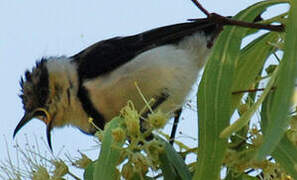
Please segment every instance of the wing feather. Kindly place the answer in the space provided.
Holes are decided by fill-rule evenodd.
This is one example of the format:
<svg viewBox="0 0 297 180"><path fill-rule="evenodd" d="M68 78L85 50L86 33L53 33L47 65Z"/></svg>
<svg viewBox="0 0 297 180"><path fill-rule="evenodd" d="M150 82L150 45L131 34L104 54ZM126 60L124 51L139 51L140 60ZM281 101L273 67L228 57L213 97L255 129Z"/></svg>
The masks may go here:
<svg viewBox="0 0 297 180"><path fill-rule="evenodd" d="M202 19L198 19L192 22L182 23L158 28L138 34L130 36L124 37L117 37L110 39L104 40L94 44L77 54L72 57L73 61L78 64L78 71L80 79L90 79L109 72L124 64L143 52L150 49L160 46L168 44L173 44L177 43L185 37L197 32L201 31L208 35L216 36L218 34L217 29L218 29L216 24L212 23L206 18Z"/></svg>

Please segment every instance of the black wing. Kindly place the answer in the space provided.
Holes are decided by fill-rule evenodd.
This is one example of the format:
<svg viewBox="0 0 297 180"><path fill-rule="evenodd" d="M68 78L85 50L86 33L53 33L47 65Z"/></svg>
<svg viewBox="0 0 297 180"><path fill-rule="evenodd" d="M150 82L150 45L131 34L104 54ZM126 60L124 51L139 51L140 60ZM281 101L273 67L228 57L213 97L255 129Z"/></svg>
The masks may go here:
<svg viewBox="0 0 297 180"><path fill-rule="evenodd" d="M212 23L206 18L204 19L198 19L193 22L182 23L158 28L138 34L132 36L122 37L117 37L99 42L89 47L77 54L72 57L74 62L78 64L78 71L80 79L86 79L93 78L98 76L109 72L122 65L141 53L152 48L167 44L172 44L177 43L186 36L192 35L194 33L199 31L203 32L207 35L211 35L215 36L219 33L218 29L218 25Z"/></svg>

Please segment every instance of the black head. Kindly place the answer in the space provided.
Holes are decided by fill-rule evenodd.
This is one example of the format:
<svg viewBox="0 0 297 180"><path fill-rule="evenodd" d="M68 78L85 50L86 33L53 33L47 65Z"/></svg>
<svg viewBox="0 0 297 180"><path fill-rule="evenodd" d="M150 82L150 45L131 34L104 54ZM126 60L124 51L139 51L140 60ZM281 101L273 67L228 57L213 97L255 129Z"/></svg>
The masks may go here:
<svg viewBox="0 0 297 180"><path fill-rule="evenodd" d="M22 100L23 104L23 107L26 113L34 111L37 108L43 107L45 104L49 94L49 76L48 71L46 67L46 59L42 59L41 61L36 62L36 66L33 68L31 72L27 70L25 73L24 79L23 76L20 81L21 90L21 94L19 95Z"/></svg>
<svg viewBox="0 0 297 180"><path fill-rule="evenodd" d="M21 78L20 82L21 90L21 94L19 95L22 100L23 106L25 113L21 120L15 129L13 136L14 137L21 128L33 118L37 118L42 120L50 127L50 117L46 109L46 105L49 95L49 74L46 65L47 60L43 58L39 61L36 62L36 66L34 67L31 72L27 70L25 73L24 77ZM47 138L50 139L50 137ZM49 143L50 146L50 140Z"/></svg>

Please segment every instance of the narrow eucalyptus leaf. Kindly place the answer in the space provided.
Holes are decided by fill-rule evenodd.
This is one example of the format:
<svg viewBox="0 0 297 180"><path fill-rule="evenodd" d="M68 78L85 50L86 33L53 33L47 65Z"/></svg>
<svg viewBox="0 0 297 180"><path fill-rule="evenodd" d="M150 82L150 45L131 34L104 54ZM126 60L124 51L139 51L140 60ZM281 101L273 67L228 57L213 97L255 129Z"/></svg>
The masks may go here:
<svg viewBox="0 0 297 180"><path fill-rule="evenodd" d="M296 34L297 30L297 23L296 19L297 15L297 2L294 0L289 2L291 6L289 12L288 18L288 22L286 28L285 42L284 49L284 55L280 63L279 68L279 74L278 79L276 85L277 87L274 94L271 105L271 112L268 118L268 123L265 132L263 143L259 149L257 156L257 160L263 160L267 155L271 154L278 145L282 138L287 128L289 123L289 119L288 117L289 113L289 109L291 105L291 99L292 97L297 75L297 63L296 59L297 55L297 38Z"/></svg>
<svg viewBox="0 0 297 180"><path fill-rule="evenodd" d="M116 168L118 162L120 158L120 148L123 144L124 143L124 139L123 137L123 141L117 142L113 139L112 134L112 130L120 126L123 121L123 119L119 117L116 117L105 126L104 134L101 148L98 160L95 164L94 174L93 175L94 179L114 180L119 178L118 170Z"/></svg>

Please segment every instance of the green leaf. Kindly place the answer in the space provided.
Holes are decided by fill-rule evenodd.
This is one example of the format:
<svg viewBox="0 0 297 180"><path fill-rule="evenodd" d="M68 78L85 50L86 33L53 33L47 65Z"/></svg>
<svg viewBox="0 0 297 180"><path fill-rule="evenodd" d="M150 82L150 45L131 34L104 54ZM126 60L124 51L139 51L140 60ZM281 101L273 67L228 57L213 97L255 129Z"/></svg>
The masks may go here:
<svg viewBox="0 0 297 180"><path fill-rule="evenodd" d="M274 42L278 40L278 33L271 32L261 36L250 43L246 47L241 50L239 63L236 69L233 86L232 88L232 92L241 91L239 90L249 89L254 82L259 73L262 69L264 64L268 57L274 50L275 48L268 44L268 42ZM225 129L221 132L220 137L225 138L229 136L233 133L239 130L247 124L252 116L256 111L261 104L269 90L267 88L265 92L257 102L233 124ZM236 94L232 96L233 103L233 109L238 106L242 97L243 93ZM270 83L271 87L273 82Z"/></svg>
<svg viewBox="0 0 297 180"><path fill-rule="evenodd" d="M234 82L232 88L232 92L240 91L249 89L253 83L255 83L256 78L261 70L269 55L273 52L275 48L268 44L268 42L275 43L279 39L278 34L274 32L269 33L265 34L254 40L241 50L240 55L239 62L237 67L235 71L236 76L234 76ZM243 93L239 93L232 96L233 109L238 106L242 97Z"/></svg>
<svg viewBox="0 0 297 180"><path fill-rule="evenodd" d="M192 179L192 177L184 161L181 157L169 143L164 140L160 138L159 139L163 142L164 146L164 151L160 156L162 172L164 173L164 180L166 175L166 179L170 177L174 177L174 179L177 179L179 177L184 180L188 180ZM176 172L170 176L168 173L174 172L172 171ZM169 165L169 167L164 168L165 165Z"/></svg>
<svg viewBox="0 0 297 180"><path fill-rule="evenodd" d="M93 175L96 161L94 161L90 163L85 170L83 175L84 179L85 180L93 180Z"/></svg>
<svg viewBox="0 0 297 180"><path fill-rule="evenodd" d="M279 75L277 83L277 88L273 97L271 108L271 113L269 117L267 126L263 141L264 141L260 147L257 156L257 160L262 160L268 155L272 153L282 138L286 129L288 125L289 118L288 117L289 109L291 105L291 99L293 92L297 75L297 63L296 59L297 55L297 38L296 34L297 30L297 23L295 18L297 17L297 4L296 0L292 0L288 19L288 23L286 27L286 32L284 50L284 56L279 66Z"/></svg>
<svg viewBox="0 0 297 180"><path fill-rule="evenodd" d="M291 143L287 137L288 136L283 136L283 137L280 142L277 146L272 154L272 156L276 161L276 162L280 164L283 169L288 173L295 179L297 179L297 147ZM271 92L271 93L265 100L262 106L261 113L261 127L263 131L264 135L266 134L267 126L269 122L268 121L271 114L271 107L273 96L275 92Z"/></svg>
<svg viewBox="0 0 297 180"><path fill-rule="evenodd" d="M178 176L177 175L175 169L168 158L167 154L164 152L160 154L159 159L161 164L160 164L161 166L160 167L162 171L162 173L164 180L172 180L177 179Z"/></svg>
<svg viewBox="0 0 297 180"><path fill-rule="evenodd" d="M95 164L94 174L93 175L94 179L99 179L110 180L119 179L119 176L118 171L116 168L118 162L120 158L120 146L121 148L124 142L124 137L122 141L118 142L115 141L112 136L112 130L116 128L121 126L123 119L119 117L117 117L113 119L113 120L106 124L104 132L102 144L98 160Z"/></svg>
<svg viewBox="0 0 297 180"><path fill-rule="evenodd" d="M272 154L273 158L279 163L280 163L281 167L285 169L287 173L288 173L295 179L297 179L297 147L291 143L287 137L285 136L284 135L280 142L277 146Z"/></svg>
<svg viewBox="0 0 297 180"><path fill-rule="evenodd" d="M206 66L201 82L199 86L198 97L199 132L199 147L198 162L196 166L196 170L194 175L194 179L219 179L222 162L226 150L227 140L219 138L219 134L224 128L228 126L232 113L232 99L231 95L234 77L233 78L234 69L236 68L240 54L240 49L241 41L248 31L248 28L240 28L232 26L233 27L225 27L225 30L220 35L216 41L211 55ZM265 2L258 3L242 11L237 15L234 18L238 20L252 21L256 16L260 14L269 6L279 3L281 1L263 1Z"/></svg>
<svg viewBox="0 0 297 180"><path fill-rule="evenodd" d="M211 55L205 68L204 74L200 83L198 93L199 137L199 144L198 161L193 179L218 179L222 161L226 148L227 140L219 138L219 134L223 128L228 125L231 114L231 89L233 77L233 71L235 68L235 61L232 61L232 57L237 58L240 46L241 38L238 37L230 38L235 30L234 28L226 28L218 38L214 47L212 55Z"/></svg>
<svg viewBox="0 0 297 180"><path fill-rule="evenodd" d="M220 137L225 138L229 136L234 132L238 131L239 130L247 124L250 120L253 114L257 111L264 100L273 86L274 83L277 75L278 75L278 67L273 73L264 91L261 95L260 97L254 105L250 108L236 121L230 126L229 126L223 130L220 134Z"/></svg>

